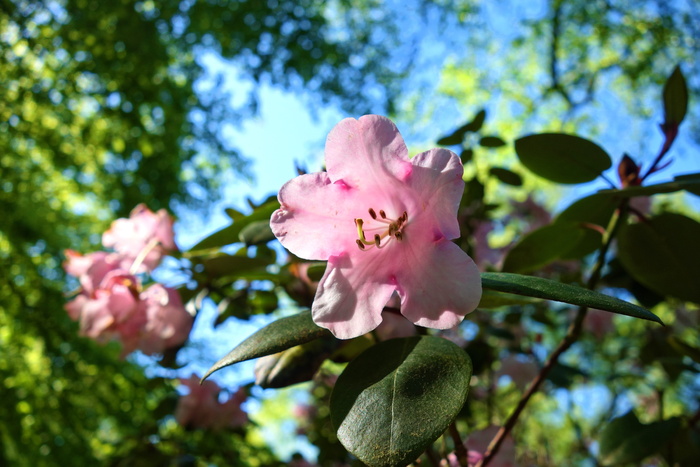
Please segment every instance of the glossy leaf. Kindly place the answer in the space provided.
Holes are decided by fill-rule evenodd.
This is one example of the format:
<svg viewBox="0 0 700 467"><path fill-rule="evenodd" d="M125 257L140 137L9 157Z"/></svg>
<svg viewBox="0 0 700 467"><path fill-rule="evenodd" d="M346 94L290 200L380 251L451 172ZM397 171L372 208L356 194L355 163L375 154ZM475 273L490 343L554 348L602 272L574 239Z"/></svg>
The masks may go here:
<svg viewBox="0 0 700 467"><path fill-rule="evenodd" d="M619 203L617 197L600 194L595 194L576 201L556 217L555 223L562 224L574 224L582 230L583 234L574 247L562 255L561 259L579 259L601 247L603 236L602 232L606 229Z"/></svg>
<svg viewBox="0 0 700 467"><path fill-rule="evenodd" d="M664 295L672 296L685 300L700 303L700 290L698 279L700 275L700 249L698 245L700 238L700 223L688 217L673 213L664 213L647 221L625 226L621 229L618 240L618 255L626 270L638 281L650 289Z"/></svg>
<svg viewBox="0 0 700 467"><path fill-rule="evenodd" d="M561 302L603 310L611 312L662 323L658 317L646 309L619 299L580 287L534 276L505 273L482 273L481 276L483 288L503 292Z"/></svg>
<svg viewBox="0 0 700 467"><path fill-rule="evenodd" d="M264 356L255 363L255 383L264 389L273 388L282 388L311 380L323 363L342 342L332 337L326 337L292 347L276 354Z"/></svg>
<svg viewBox="0 0 700 467"><path fill-rule="evenodd" d="M688 90L686 81L681 71L679 66L676 66L665 84L663 91L663 99L665 119L665 124L676 126L680 124L686 115L688 102Z"/></svg>
<svg viewBox="0 0 700 467"><path fill-rule="evenodd" d="M482 309L493 309L505 306L522 305L534 303L534 299L520 295L497 292L492 290L483 290L480 302L477 308Z"/></svg>
<svg viewBox="0 0 700 467"><path fill-rule="evenodd" d="M244 361L280 352L295 346L303 344L322 337L332 335L326 329L318 327L313 321L310 312L303 312L292 316L280 319L264 327L246 339L210 368L202 379L205 379L214 372L222 368Z"/></svg>
<svg viewBox="0 0 700 467"><path fill-rule="evenodd" d="M509 251L504 261L503 270L509 272L529 272L540 268L564 256L577 246L578 242L582 240L584 235L583 229L574 224L560 223L554 223L538 229L526 235Z"/></svg>
<svg viewBox="0 0 700 467"><path fill-rule="evenodd" d="M275 200L266 203L258 207L250 215L235 221L230 225L216 232L205 238L189 250L192 252L213 248L217 248L241 241L239 236L242 230L248 225L256 221L268 220L274 211L279 208L279 202Z"/></svg>
<svg viewBox="0 0 700 467"><path fill-rule="evenodd" d="M369 466L403 466L413 461L441 435L455 418L466 401L472 370L471 360L464 350L448 340L432 336L420 336L386 341L369 348L349 364L338 379L331 397L331 418L338 431L338 438L347 450Z"/></svg>
<svg viewBox="0 0 700 467"><path fill-rule="evenodd" d="M674 177L674 181L651 185L641 186L633 186L618 190L603 190L598 193L608 195L613 195L616 197L625 197L648 196L657 194L670 193L684 190L700 196L700 174L688 174Z"/></svg>
<svg viewBox="0 0 700 467"><path fill-rule="evenodd" d="M515 149L520 161L532 172L544 178L558 183L569 184L583 183L593 181L604 171L611 167L612 162L608 154L598 145L588 140L577 136L559 133L545 133L526 136L515 141Z"/></svg>
<svg viewBox="0 0 700 467"><path fill-rule="evenodd" d="M253 273L264 272L265 267L270 264L268 260L261 258L254 258L242 256L223 254L219 254L201 260L206 274L210 277L218 278L219 277L242 277L249 273Z"/></svg>
<svg viewBox="0 0 700 467"><path fill-rule="evenodd" d="M495 136L484 136L479 140L479 144L484 147L493 148L501 147L506 145L506 142L499 137Z"/></svg>
<svg viewBox="0 0 700 467"><path fill-rule="evenodd" d="M493 176L494 176L504 183L515 186L521 186L523 182L521 176L514 172L504 168L496 167L492 167L489 172Z"/></svg>
<svg viewBox="0 0 700 467"><path fill-rule="evenodd" d="M675 436L681 426L680 420L676 418L645 424L640 423L634 412L630 411L626 414L611 421L602 431L600 443L600 454L603 465L614 465L630 463L637 463L656 453L660 453Z"/></svg>
<svg viewBox="0 0 700 467"><path fill-rule="evenodd" d="M247 225L239 232L239 240L247 245L254 245L268 242L275 238L270 226L269 220L258 221L252 222Z"/></svg>

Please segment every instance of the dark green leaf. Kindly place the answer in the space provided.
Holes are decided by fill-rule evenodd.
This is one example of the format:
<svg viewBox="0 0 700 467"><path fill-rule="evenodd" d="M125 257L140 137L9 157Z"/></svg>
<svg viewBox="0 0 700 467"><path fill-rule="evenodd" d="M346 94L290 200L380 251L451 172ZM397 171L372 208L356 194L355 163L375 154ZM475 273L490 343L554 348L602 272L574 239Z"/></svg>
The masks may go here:
<svg viewBox="0 0 700 467"><path fill-rule="evenodd" d="M688 99L688 90L686 81L679 67L677 65L665 84L663 91L663 99L665 119L665 124L677 126L681 123L685 116L687 111Z"/></svg>
<svg viewBox="0 0 700 467"><path fill-rule="evenodd" d="M273 240L275 237L270 226L269 220L265 220L259 221L252 222L247 225L239 232L239 240L247 245L254 245L267 242Z"/></svg>
<svg viewBox="0 0 700 467"><path fill-rule="evenodd" d="M472 160L473 156L474 153L472 149L463 149L460 154L460 159L463 164L465 164Z"/></svg>
<svg viewBox="0 0 700 467"><path fill-rule="evenodd" d="M600 146L586 139L572 135L557 133L542 133L523 137L515 141L515 150L520 160L529 170L542 177L558 183L569 184L584 183L594 180L604 171L611 167L612 162L609 156Z"/></svg>
<svg viewBox="0 0 700 467"><path fill-rule="evenodd" d="M318 327L312 320L310 312L303 312L296 315L280 319L261 329L246 339L209 369L203 378L204 379L217 370L236 363L280 352L295 346L300 345L330 334L328 330Z"/></svg>
<svg viewBox="0 0 700 467"><path fill-rule="evenodd" d="M700 303L700 289L698 279L700 275L700 249L698 245L700 238L700 223L683 215L672 213L664 213L647 221L625 226L621 229L618 240L618 255L626 270L638 281L650 289L660 294L673 296L681 299Z"/></svg>
<svg viewBox="0 0 700 467"><path fill-rule="evenodd" d="M243 228L255 221L260 221L264 220L268 221L273 212L279 208L279 202L275 200L266 203L256 208L250 215L235 221L230 225L218 231L207 237L190 249L190 252L195 252L199 250L203 250L212 248L216 248L235 243L240 241L239 235Z"/></svg>
<svg viewBox="0 0 700 467"><path fill-rule="evenodd" d="M338 431L338 438L348 451L370 466L402 466L414 461L426 448L440 436L455 418L466 401L473 367L468 355L459 347L448 340L432 336L421 336L386 341L373 346L350 363L338 379L331 397L331 418Z"/></svg>
<svg viewBox="0 0 700 467"><path fill-rule="evenodd" d="M454 133L449 135L442 137L438 139L437 144L443 146L449 146L461 144L465 136L458 134Z"/></svg>
<svg viewBox="0 0 700 467"><path fill-rule="evenodd" d="M311 380L322 364L340 344L342 341L330 337L326 337L302 344L272 355L263 356L255 365L255 383L263 388L282 388Z"/></svg>
<svg viewBox="0 0 700 467"><path fill-rule="evenodd" d="M602 195L613 195L616 197L625 197L648 196L665 193L670 193L685 190L700 196L700 174L687 174L689 175L676 176L674 180L675 181L651 185L641 186L632 186L619 190L602 190L598 193Z"/></svg>
<svg viewBox="0 0 700 467"><path fill-rule="evenodd" d="M486 116L486 109L481 109L470 122L459 128L458 131L464 132L465 134L468 132L476 132L480 130L485 120Z"/></svg>
<svg viewBox="0 0 700 467"><path fill-rule="evenodd" d="M310 280L316 282L320 281L325 271L327 264L324 262L315 263L310 265L307 271L307 275Z"/></svg>
<svg viewBox="0 0 700 467"><path fill-rule="evenodd" d="M480 139L479 144L484 147L495 148L505 146L506 142L499 137L495 136L485 136Z"/></svg>
<svg viewBox="0 0 700 467"><path fill-rule="evenodd" d="M478 306L479 309L493 309L505 306L522 305L533 303L534 299L518 295L497 292L490 290L483 290L482 296Z"/></svg>
<svg viewBox="0 0 700 467"><path fill-rule="evenodd" d="M566 388L570 387L575 381L578 378L586 374L579 369L559 363L556 363L548 374L547 379L553 383L556 387Z"/></svg>
<svg viewBox="0 0 700 467"><path fill-rule="evenodd" d="M616 298L576 286L538 277L506 273L482 273L481 276L483 288L504 292L550 300L609 311L615 313L662 323L660 319L648 310Z"/></svg>
<svg viewBox="0 0 700 467"><path fill-rule="evenodd" d="M504 261L503 270L510 272L526 272L535 270L565 256L570 251L583 239L584 230L576 224L556 223L538 229L526 235L508 253Z"/></svg>
<svg viewBox="0 0 700 467"><path fill-rule="evenodd" d="M574 224L582 229L583 235L574 247L562 255L562 259L579 259L596 250L602 245L603 233L595 228L606 229L619 203L616 197L600 194L595 194L576 201L556 217L555 223L562 224Z"/></svg>
<svg viewBox="0 0 700 467"><path fill-rule="evenodd" d="M692 174L688 174L678 175L674 177L675 180L680 182L687 183L684 187L685 190L698 196L700 196L700 173L696 173Z"/></svg>
<svg viewBox="0 0 700 467"><path fill-rule="evenodd" d="M601 434L600 449L601 460L604 465L611 465L631 463L637 463L649 456L662 451L675 436L681 426L679 417L644 425L640 422L634 413L630 411L625 415L611 421L603 430Z"/></svg>
<svg viewBox="0 0 700 467"><path fill-rule="evenodd" d="M504 183L515 186L521 186L523 182L520 175L507 169L498 167L491 167L490 170L490 175L494 176Z"/></svg>
<svg viewBox="0 0 700 467"><path fill-rule="evenodd" d="M263 272L266 266L269 265L269 261L262 258L252 258L244 256L229 255L225 254L213 256L200 260L204 266L204 270L207 275L212 278L227 277L243 277L248 273L256 273Z"/></svg>

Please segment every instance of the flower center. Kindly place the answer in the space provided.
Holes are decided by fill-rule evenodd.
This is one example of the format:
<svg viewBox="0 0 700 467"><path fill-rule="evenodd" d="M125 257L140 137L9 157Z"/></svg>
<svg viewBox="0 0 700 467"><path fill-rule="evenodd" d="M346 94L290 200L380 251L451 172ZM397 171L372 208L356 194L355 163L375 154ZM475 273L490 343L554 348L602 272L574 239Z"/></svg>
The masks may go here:
<svg viewBox="0 0 700 467"><path fill-rule="evenodd" d="M402 240L403 236L403 230L408 220L408 216L405 210L402 215L396 219L387 218L385 211L379 209L379 215L373 208L369 208L368 212L372 220L368 222L369 227L365 227L365 223L363 219L357 217L354 221L357 228L358 238L356 242L361 251L373 247L382 248L394 238L398 241ZM370 239L366 239L368 234ZM382 242L386 237L386 241Z"/></svg>

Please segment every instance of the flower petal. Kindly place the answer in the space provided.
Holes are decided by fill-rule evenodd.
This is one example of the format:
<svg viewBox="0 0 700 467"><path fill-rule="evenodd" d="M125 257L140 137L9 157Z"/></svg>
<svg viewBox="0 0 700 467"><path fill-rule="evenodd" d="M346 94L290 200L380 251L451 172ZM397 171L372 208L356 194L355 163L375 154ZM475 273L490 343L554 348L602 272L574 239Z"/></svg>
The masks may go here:
<svg viewBox="0 0 700 467"><path fill-rule="evenodd" d="M418 248L406 247L401 257L403 264L397 264L396 278L398 285L398 291L402 301L401 313L417 325L439 329L449 329L460 323L466 314L474 310L480 301L482 290L479 270L469 256L451 241L443 238L430 245L422 245Z"/></svg>
<svg viewBox="0 0 700 467"><path fill-rule="evenodd" d="M417 155L412 159L413 169L408 181L415 191L420 202L415 215L428 215L433 217L427 224L437 225L443 235L448 239L454 239L460 236L457 214L464 188L463 173L463 166L458 156L450 150L438 148Z"/></svg>
<svg viewBox="0 0 700 467"><path fill-rule="evenodd" d="M382 310L396 288L390 281L390 276L382 264L382 255L363 256L366 252L358 251L330 257L323 277L321 281L311 310L314 322L319 326L329 329L337 338L344 339L354 338L375 329L382 322Z"/></svg>
<svg viewBox="0 0 700 467"><path fill-rule="evenodd" d="M366 115L357 120L350 118L344 119L332 129L327 138L325 149L325 161L329 176L333 182L341 180L355 189L368 186L379 187L407 179L412 170L412 166L408 158L408 150L397 128L388 118L375 115Z"/></svg>
<svg viewBox="0 0 700 467"><path fill-rule="evenodd" d="M270 223L273 233L288 250L302 258L312 260L327 260L330 256L340 254L350 248L356 248L355 243L357 232L354 221L360 211L360 204L354 202L359 194L353 189L343 183L332 183L327 173L323 172L299 176L286 183L280 190L278 198L282 207L272 214Z"/></svg>

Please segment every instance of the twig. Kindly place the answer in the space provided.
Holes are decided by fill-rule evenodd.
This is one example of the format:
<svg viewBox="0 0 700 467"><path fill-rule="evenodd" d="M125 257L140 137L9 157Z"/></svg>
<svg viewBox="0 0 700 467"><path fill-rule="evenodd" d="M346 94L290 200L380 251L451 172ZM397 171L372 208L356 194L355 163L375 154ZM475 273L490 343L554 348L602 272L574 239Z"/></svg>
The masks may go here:
<svg viewBox="0 0 700 467"><path fill-rule="evenodd" d="M456 426L456 421L449 425L449 431L452 438L454 442L455 448L455 453L460 466L463 467L468 467L468 453L459 433Z"/></svg>
<svg viewBox="0 0 700 467"><path fill-rule="evenodd" d="M514 426L530 399L558 361L559 357L573 345L580 335L588 307L580 307L574 320L569 327L565 336L561 342L548 358L545 364L522 396L515 409L506 422L499 430L487 449L482 459L478 462L476 467L485 467L497 453L501 445ZM611 243L627 216L627 200L622 200L617 216L611 219L611 225L600 251L593 271L587 283L587 288L593 290L599 281L605 263L605 259Z"/></svg>

